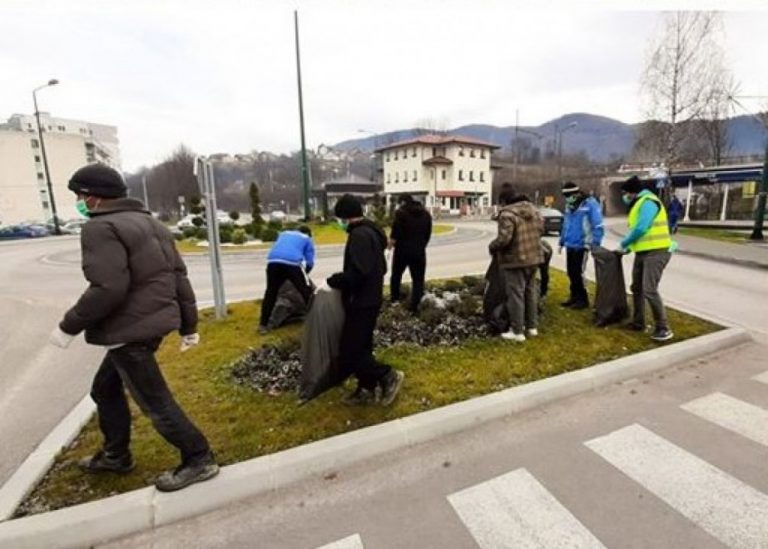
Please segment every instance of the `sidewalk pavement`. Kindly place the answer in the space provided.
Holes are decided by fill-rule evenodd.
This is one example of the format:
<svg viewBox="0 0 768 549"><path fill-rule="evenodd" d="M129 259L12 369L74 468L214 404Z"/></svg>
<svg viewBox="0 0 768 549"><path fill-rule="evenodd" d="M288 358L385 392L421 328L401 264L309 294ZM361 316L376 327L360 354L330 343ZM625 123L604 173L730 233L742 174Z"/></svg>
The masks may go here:
<svg viewBox="0 0 768 549"><path fill-rule="evenodd" d="M707 259L759 269L768 270L768 246L761 244L753 244L749 243L739 244L680 234L672 235L673 240L677 241L679 245L678 253L700 257ZM624 236L625 232L611 226L610 232L617 236Z"/></svg>

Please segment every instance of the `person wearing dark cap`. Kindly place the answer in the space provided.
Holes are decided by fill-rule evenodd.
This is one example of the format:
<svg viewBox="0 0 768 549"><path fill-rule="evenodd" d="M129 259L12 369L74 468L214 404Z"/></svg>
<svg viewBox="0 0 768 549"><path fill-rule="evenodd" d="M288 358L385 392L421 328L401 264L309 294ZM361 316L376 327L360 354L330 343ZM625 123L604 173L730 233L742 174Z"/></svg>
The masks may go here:
<svg viewBox="0 0 768 549"><path fill-rule="evenodd" d="M568 299L560 305L577 309L585 309L589 307L589 300L584 278L584 271L586 266L589 250L600 246L604 235L604 228L601 207L597 200L583 192L578 185L572 182L565 182L562 189L566 204L564 220L559 239L559 252L566 248L566 258L567 272L570 283L570 294Z"/></svg>
<svg viewBox="0 0 768 549"><path fill-rule="evenodd" d="M104 438L102 450L78 463L88 473L108 472L126 475L135 465L130 450L131 415L125 393L126 388L158 432L181 453L181 465L174 470L162 474L155 482L160 491L174 491L215 476L219 470L206 438L187 417L170 392L154 356L163 338L177 329L182 337L180 350L185 351L198 344L196 299L183 262L176 249L173 237L165 226L153 218L140 201L126 197L126 187L120 174L109 166L94 164L80 169L71 177L68 188L77 195L77 209L90 220L83 226L81 234L82 267L89 286L51 335L51 344L66 348L75 336L84 331L88 343L106 348L107 352L93 380L91 395L97 406L99 425Z"/></svg>
<svg viewBox="0 0 768 549"><path fill-rule="evenodd" d="M392 303L400 300L400 288L403 272L408 268L412 281L412 289L409 310L414 313L418 310L424 291L426 264L426 248L431 237L432 229L432 219L430 215L420 202L414 200L410 194L401 194L398 198L399 207L396 211L390 235L390 246L394 247L392 270L390 285Z"/></svg>
<svg viewBox="0 0 768 549"><path fill-rule="evenodd" d="M359 383L354 392L345 399L350 404L372 404L376 399L376 388L381 390L380 403L385 406L392 403L400 390L404 377L404 373L377 361L373 354L373 334L383 300L383 282L386 271L385 249L387 245L387 239L383 232L372 222L364 217L361 203L353 195L345 194L336 203L334 213L348 234L344 255L342 272L335 273L327 279L327 286L341 291L345 315L339 347L338 363L343 375L355 375Z"/></svg>
<svg viewBox="0 0 768 549"><path fill-rule="evenodd" d="M303 298L305 303L309 303L309 299L312 294L312 287L307 276L314 266L315 250L311 230L308 226L302 225L296 230L283 230L267 255L267 285L262 303L259 333L263 335L269 332L269 322L281 287L286 281L290 281Z"/></svg>
<svg viewBox="0 0 768 549"><path fill-rule="evenodd" d="M621 241L619 251L623 253L635 252L632 276L631 290L633 295L633 321L626 326L631 330L645 331L645 300L650 305L655 325L651 338L656 341L667 341L673 337L673 333L670 329L661 296L658 289L663 272L671 257L670 249L674 246L670 236L666 209L661 201L652 191L645 187L637 176L633 176L621 185L622 200L630 208L628 220L629 232Z"/></svg>

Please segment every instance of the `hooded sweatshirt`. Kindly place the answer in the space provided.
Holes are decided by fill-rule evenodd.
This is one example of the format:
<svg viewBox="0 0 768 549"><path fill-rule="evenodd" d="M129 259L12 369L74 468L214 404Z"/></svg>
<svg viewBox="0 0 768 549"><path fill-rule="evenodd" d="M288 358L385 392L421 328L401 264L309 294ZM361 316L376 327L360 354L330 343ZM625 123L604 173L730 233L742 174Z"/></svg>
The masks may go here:
<svg viewBox="0 0 768 549"><path fill-rule="evenodd" d="M527 201L522 201L516 203L503 206L499 211L497 218L498 226L498 236L489 245L489 253L497 256L500 266L507 269L537 266L543 262L543 255L540 243L543 225L539 212L533 204Z"/></svg>
<svg viewBox="0 0 768 549"><path fill-rule="evenodd" d="M395 242L395 253L404 253L408 254L423 253L431 237L432 229L432 219L429 213L419 201L413 201L402 206L396 211L390 236Z"/></svg>
<svg viewBox="0 0 768 549"><path fill-rule="evenodd" d="M367 218L349 225L347 242L345 247L341 287L344 304L348 308L363 308L380 307L383 300L383 283L387 268L384 253L387 243L386 235L371 221Z"/></svg>

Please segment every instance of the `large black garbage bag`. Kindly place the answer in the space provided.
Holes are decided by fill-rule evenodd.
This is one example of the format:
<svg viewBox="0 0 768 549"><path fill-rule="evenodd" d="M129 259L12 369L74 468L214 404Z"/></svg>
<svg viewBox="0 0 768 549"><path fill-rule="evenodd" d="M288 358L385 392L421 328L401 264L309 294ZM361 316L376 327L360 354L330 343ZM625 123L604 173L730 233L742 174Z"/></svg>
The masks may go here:
<svg viewBox="0 0 768 549"><path fill-rule="evenodd" d="M280 327L293 322L297 322L302 320L307 312L308 304L303 298L301 294L290 280L286 280L279 288L274 308L268 322L268 328L273 329ZM310 285L314 290L314 285L309 281Z"/></svg>
<svg viewBox="0 0 768 549"><path fill-rule="evenodd" d="M340 291L328 288L320 288L314 293L309 311L306 316L300 353L302 368L299 390L299 397L303 402L314 398L329 388L344 382L344 377L338 366L337 362L340 338L345 316Z"/></svg>
<svg viewBox="0 0 768 549"><path fill-rule="evenodd" d="M508 331L509 327L509 319L506 304L507 297L506 295L504 274L498 263L496 256L494 256L489 266L485 276L486 284L483 300L483 312L484 318L490 329L494 333L502 333Z"/></svg>
<svg viewBox="0 0 768 549"><path fill-rule="evenodd" d="M594 321L597 326L605 326L609 324L620 322L628 316L628 307L624 276L622 266L622 254L599 247L592 250L592 254L594 259L596 276L596 292Z"/></svg>

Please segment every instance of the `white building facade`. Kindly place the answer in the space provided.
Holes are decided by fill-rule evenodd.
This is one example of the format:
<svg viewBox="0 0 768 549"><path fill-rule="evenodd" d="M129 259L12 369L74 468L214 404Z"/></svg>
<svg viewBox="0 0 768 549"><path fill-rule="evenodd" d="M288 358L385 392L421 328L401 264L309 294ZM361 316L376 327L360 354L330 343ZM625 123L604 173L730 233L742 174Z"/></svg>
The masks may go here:
<svg viewBox="0 0 768 549"><path fill-rule="evenodd" d="M384 191L389 203L402 193L408 193L434 211L449 214L464 214L487 211L491 205L492 173L491 155L498 146L471 138L447 135L424 135L405 141L395 143L379 148L376 152L381 155Z"/></svg>
<svg viewBox="0 0 768 549"><path fill-rule="evenodd" d="M15 115L4 124L0 124L0 224L7 225L28 221L45 222L52 219L51 201L48 192L35 116ZM120 170L119 144L115 127L61 119L55 119L41 113L41 123L56 208L60 219L65 220L78 217L75 207L75 195L67 189L68 180L76 170L89 163L102 162Z"/></svg>

